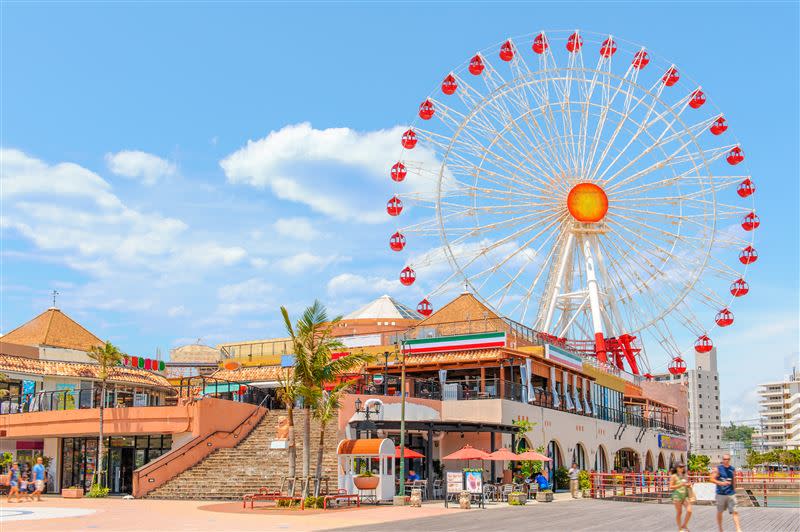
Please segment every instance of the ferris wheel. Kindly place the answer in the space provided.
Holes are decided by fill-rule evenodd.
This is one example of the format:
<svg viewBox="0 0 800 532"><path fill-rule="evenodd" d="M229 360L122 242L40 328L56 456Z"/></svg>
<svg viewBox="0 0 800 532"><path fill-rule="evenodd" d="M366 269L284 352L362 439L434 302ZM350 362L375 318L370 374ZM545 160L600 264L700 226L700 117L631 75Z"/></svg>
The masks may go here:
<svg viewBox="0 0 800 532"><path fill-rule="evenodd" d="M396 231L390 236L389 249L405 255L399 281L424 294L417 311L430 316L436 299L464 285L499 314L533 328L546 340L595 355L601 361L646 376L665 367L670 358L651 367L642 347L655 345L672 358L668 368L673 374L686 371L682 355L692 341L697 352L711 351L713 328L733 325L732 300L747 295L746 268L759 258L752 239L760 221L753 206L755 185L744 164L745 151L732 134L728 118L714 108L701 86L684 75L675 64L657 58L646 48L610 36L571 31L542 32L492 45L450 72L419 106L418 116L400 138L399 157L387 164L395 192L387 202L386 212L396 220Z"/></svg>

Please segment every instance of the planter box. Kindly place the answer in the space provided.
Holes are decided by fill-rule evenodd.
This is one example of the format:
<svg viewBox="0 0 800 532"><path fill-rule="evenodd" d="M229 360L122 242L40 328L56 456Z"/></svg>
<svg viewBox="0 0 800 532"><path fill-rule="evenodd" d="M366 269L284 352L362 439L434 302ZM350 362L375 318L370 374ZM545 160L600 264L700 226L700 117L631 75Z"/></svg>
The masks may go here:
<svg viewBox="0 0 800 532"><path fill-rule="evenodd" d="M508 494L508 501L509 505L525 505L527 501L527 495L523 493L521 494Z"/></svg>
<svg viewBox="0 0 800 532"><path fill-rule="evenodd" d="M552 502L553 500L553 493L551 492L537 492L536 496L536 500L540 502Z"/></svg>
<svg viewBox="0 0 800 532"><path fill-rule="evenodd" d="M355 487L361 490L375 490L379 484L380 478L379 476L367 477L361 477L357 476L353 479Z"/></svg>
<svg viewBox="0 0 800 532"><path fill-rule="evenodd" d="M82 498L84 494L84 490L81 488L64 488L60 491L63 498Z"/></svg>

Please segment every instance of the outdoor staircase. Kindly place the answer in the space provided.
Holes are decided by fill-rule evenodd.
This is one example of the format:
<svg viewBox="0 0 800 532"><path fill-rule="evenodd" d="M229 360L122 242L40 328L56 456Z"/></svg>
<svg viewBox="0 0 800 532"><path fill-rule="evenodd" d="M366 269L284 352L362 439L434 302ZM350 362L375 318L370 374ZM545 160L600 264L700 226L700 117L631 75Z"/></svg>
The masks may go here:
<svg viewBox="0 0 800 532"><path fill-rule="evenodd" d="M256 492L259 488L280 489L282 480L288 473L288 449L271 449L270 444L274 440L280 418L287 414L284 410L269 411L255 428L235 447L218 449L194 466L183 472L148 494L145 498L162 499L224 500L240 500L243 494ZM336 490L337 452L338 439L335 421L327 425L324 445L323 476L328 476L331 490ZM297 476L302 475L302 440L304 413L295 409L294 417L297 451ZM311 465L310 474L314 476L319 436L319 423L312 419L311 428Z"/></svg>

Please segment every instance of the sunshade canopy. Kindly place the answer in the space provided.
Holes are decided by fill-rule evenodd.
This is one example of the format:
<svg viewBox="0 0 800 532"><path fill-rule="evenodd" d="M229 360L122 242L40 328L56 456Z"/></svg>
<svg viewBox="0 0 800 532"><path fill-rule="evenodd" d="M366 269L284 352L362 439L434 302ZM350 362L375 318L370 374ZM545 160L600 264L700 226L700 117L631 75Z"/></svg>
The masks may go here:
<svg viewBox="0 0 800 532"><path fill-rule="evenodd" d="M442 458L444 460L485 460L489 459L489 454L481 450L473 448L471 445L467 444L461 449L453 453Z"/></svg>
<svg viewBox="0 0 800 532"><path fill-rule="evenodd" d="M424 458L424 455L416 451L410 449L406 447L404 450L404 459L411 459ZM395 455L396 459L401 457L401 447L396 447Z"/></svg>
<svg viewBox="0 0 800 532"><path fill-rule="evenodd" d="M553 460L546 456L534 451L527 451L517 455L517 460L526 461L537 461L550 462Z"/></svg>
<svg viewBox="0 0 800 532"><path fill-rule="evenodd" d="M501 448L489 454L488 460L499 461L505 461L520 460L519 456L506 448Z"/></svg>

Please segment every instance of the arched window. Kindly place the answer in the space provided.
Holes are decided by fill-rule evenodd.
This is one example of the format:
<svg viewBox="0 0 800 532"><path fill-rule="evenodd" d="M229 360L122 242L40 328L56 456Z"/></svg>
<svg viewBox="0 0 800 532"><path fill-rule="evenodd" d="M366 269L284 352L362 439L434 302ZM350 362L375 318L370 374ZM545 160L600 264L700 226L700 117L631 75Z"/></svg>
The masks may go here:
<svg viewBox="0 0 800 532"><path fill-rule="evenodd" d="M608 467L607 456L604 447L600 445L595 456L594 469L597 472L608 472Z"/></svg>
<svg viewBox="0 0 800 532"><path fill-rule="evenodd" d="M584 470L586 469L586 454L584 448L579 442L575 447L573 451L572 458L572 462L578 464L579 469Z"/></svg>

